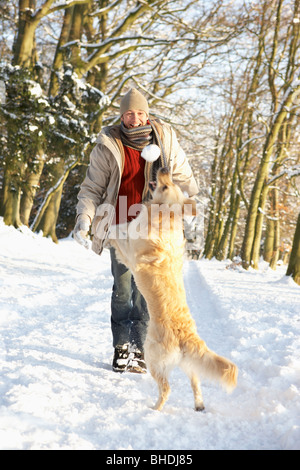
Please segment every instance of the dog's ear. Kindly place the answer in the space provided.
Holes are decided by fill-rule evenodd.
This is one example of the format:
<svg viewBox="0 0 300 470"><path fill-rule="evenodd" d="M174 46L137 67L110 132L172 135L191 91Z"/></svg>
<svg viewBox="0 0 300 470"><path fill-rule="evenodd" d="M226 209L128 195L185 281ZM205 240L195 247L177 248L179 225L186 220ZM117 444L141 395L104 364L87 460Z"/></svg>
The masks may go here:
<svg viewBox="0 0 300 470"><path fill-rule="evenodd" d="M184 200L183 209L182 207L183 215L186 216L196 216L197 212L196 207L196 201L193 199L189 198L185 198Z"/></svg>

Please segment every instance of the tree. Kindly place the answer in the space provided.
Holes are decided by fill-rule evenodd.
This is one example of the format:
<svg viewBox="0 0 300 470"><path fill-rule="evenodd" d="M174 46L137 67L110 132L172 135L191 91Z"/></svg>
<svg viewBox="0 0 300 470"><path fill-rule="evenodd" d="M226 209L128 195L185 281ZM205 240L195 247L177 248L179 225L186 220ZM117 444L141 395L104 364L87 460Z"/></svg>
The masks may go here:
<svg viewBox="0 0 300 470"><path fill-rule="evenodd" d="M292 277L296 283L300 285L300 214L299 214L293 241L292 250L289 263L286 274L288 276L292 276Z"/></svg>

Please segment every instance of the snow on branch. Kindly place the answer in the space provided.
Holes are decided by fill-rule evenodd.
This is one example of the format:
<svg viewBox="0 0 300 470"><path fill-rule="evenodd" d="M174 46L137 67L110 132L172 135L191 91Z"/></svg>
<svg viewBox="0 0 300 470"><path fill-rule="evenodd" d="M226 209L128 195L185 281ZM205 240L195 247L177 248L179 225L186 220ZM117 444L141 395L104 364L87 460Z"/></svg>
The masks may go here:
<svg viewBox="0 0 300 470"><path fill-rule="evenodd" d="M50 14L57 11L64 9L69 8L75 5L78 5L83 4L81 5L88 4L89 2L89 0L65 0L67 1L58 2L60 3L56 4L51 8L50 7L47 14ZM48 3L52 4L53 2L53 0L49 0L46 4ZM43 4L43 6L42 9L44 6Z"/></svg>
<svg viewBox="0 0 300 470"><path fill-rule="evenodd" d="M300 165L296 165L294 166L293 166L284 170L269 180L267 184L268 185L270 186L272 183L278 179L279 179L286 175L289 178L287 179L291 179L295 177L300 176Z"/></svg>
<svg viewBox="0 0 300 470"><path fill-rule="evenodd" d="M94 17L102 15L107 12L112 10L113 8L121 3L122 3L123 0L115 0L114 2L110 3L106 6L102 8L96 10L95 12L90 14L91 17Z"/></svg>

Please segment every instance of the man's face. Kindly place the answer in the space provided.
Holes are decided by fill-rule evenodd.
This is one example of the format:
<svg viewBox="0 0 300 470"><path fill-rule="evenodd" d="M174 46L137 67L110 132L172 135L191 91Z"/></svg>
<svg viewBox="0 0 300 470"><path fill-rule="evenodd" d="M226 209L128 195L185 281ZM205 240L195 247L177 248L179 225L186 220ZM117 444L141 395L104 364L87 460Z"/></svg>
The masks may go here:
<svg viewBox="0 0 300 470"><path fill-rule="evenodd" d="M121 116L121 120L124 124L126 128L132 128L141 126L145 126L147 123L147 115L145 111L139 110L129 110Z"/></svg>

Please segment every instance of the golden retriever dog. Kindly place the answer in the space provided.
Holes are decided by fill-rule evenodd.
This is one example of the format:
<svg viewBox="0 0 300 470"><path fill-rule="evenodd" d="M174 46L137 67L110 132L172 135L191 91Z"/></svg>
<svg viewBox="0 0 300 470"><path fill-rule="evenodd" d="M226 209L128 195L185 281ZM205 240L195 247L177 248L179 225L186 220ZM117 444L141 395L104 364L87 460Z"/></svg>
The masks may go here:
<svg viewBox="0 0 300 470"><path fill-rule="evenodd" d="M211 351L197 333L195 322L192 317L187 304L182 271L184 250L183 213L191 215L195 210L194 200L186 199L179 187L172 182L168 170L160 169L157 176L157 183L150 202L143 205L140 213L132 222L118 226L119 233L110 240L121 262L131 269L138 287L147 302L150 319L144 346L146 364L158 386L159 397L154 409L161 410L168 398L170 391L168 377L172 369L178 366L189 376L194 396L195 410L200 411L204 408L199 376L217 380L229 391L236 386L238 370L236 365L229 360Z"/></svg>

